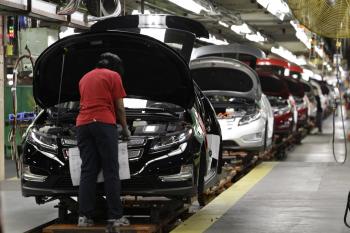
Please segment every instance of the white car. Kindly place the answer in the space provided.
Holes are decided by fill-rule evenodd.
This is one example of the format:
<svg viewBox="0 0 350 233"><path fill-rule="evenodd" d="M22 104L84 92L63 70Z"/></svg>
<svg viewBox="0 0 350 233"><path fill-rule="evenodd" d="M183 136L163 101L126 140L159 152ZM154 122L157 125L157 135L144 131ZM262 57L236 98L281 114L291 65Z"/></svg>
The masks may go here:
<svg viewBox="0 0 350 233"><path fill-rule="evenodd" d="M316 81L314 80L310 80L310 82L313 87L313 88L315 95L319 95L321 103L321 106L324 112L325 111L328 109L329 105L329 103L328 96L324 95L322 91L321 85Z"/></svg>
<svg viewBox="0 0 350 233"><path fill-rule="evenodd" d="M217 114L217 118L221 126L223 145L223 150L246 151L262 151L271 145L273 132L273 113L269 102L265 95L262 94L260 83L257 73L246 64L235 59L222 57L202 57L191 61L190 66L192 77L211 102Z"/></svg>

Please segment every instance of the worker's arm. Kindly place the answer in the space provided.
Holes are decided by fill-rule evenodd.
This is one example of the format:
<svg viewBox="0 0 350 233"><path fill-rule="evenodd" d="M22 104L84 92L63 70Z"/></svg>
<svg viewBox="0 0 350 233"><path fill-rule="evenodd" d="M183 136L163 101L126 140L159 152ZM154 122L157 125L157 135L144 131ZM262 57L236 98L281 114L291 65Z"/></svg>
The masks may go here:
<svg viewBox="0 0 350 233"><path fill-rule="evenodd" d="M115 100L116 114L119 121L123 129L123 134L124 138L126 138L130 137L130 132L127 126L126 118L125 114L125 110L123 100L122 98L119 98Z"/></svg>

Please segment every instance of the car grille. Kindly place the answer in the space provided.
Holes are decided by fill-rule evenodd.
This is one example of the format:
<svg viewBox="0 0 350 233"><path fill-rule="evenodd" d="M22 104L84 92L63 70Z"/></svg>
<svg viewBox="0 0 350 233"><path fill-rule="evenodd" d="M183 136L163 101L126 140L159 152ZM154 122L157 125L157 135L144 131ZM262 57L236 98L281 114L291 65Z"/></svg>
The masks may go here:
<svg viewBox="0 0 350 233"><path fill-rule="evenodd" d="M122 183L122 188L127 187L128 189L132 189L134 187L135 189L146 188L153 188L152 182L150 182L146 179L130 179L128 180L122 180L121 185Z"/></svg>
<svg viewBox="0 0 350 233"><path fill-rule="evenodd" d="M55 185L56 188L68 188L73 187L72 181L70 176L68 175L64 175L66 176L59 177L56 182Z"/></svg>

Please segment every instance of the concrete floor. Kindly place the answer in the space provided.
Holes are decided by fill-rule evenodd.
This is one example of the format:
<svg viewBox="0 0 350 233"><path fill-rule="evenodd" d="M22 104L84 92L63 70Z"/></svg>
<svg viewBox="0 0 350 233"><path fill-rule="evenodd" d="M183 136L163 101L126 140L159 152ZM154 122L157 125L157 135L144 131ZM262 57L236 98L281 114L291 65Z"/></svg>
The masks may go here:
<svg viewBox="0 0 350 233"><path fill-rule="evenodd" d="M324 135L311 135L305 138L300 145L289 151L287 160L279 163L259 182L255 185L217 220L212 222L205 232L262 233L335 233L350 232L343 224L343 217L347 195L350 188L350 162L343 165L334 164L331 151L331 118L324 121ZM15 174L12 162L7 162L8 171L6 176L8 180L0 183L1 193L1 204L4 229L4 233L13 233L24 232L34 227L49 221L57 217L57 210L53 208L56 203L50 203L38 207L33 198L22 198L20 190L20 184L18 180L12 178ZM337 122L337 137L342 138L339 128L341 125ZM337 152L343 151L342 145L338 144L336 148ZM350 122L346 127L350 128Z"/></svg>
<svg viewBox="0 0 350 233"><path fill-rule="evenodd" d="M324 123L324 134L320 135L310 135L303 140L301 145L289 152L287 160L276 165L268 175L266 176L245 195L217 221L205 231L209 233L219 232L250 233L339 233L350 232L350 230L344 226L343 217L348 193L350 189L350 163L348 162L344 165L335 164L332 154L331 143L331 119L329 118ZM343 145L339 144L336 147L336 151L339 153L344 152ZM337 137L341 139L340 126L339 122L336 127L338 131Z"/></svg>

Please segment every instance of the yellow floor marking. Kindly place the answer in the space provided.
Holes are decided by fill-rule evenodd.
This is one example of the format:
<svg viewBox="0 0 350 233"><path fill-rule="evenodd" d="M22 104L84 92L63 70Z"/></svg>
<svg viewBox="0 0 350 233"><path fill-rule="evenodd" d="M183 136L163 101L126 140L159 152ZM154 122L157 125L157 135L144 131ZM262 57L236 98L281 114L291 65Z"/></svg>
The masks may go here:
<svg viewBox="0 0 350 233"><path fill-rule="evenodd" d="M171 233L196 233L203 232L207 229L225 214L230 208L236 204L238 200L242 197L253 187L270 172L273 168L279 162L264 162L256 167L249 173L236 183L224 192L217 197L207 205L200 210L172 231Z"/></svg>

